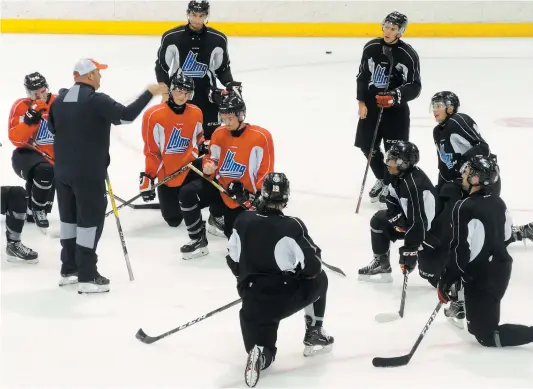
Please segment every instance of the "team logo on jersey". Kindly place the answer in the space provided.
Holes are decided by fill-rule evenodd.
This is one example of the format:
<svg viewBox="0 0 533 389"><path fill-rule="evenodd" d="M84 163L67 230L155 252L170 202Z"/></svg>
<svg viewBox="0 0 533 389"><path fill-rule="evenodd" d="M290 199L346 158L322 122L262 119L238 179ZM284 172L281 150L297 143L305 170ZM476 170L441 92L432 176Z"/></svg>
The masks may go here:
<svg viewBox="0 0 533 389"><path fill-rule="evenodd" d="M373 82L376 88L386 88L387 85L389 80L389 76L387 74L387 68L383 67L379 64L378 64L375 69L373 75Z"/></svg>
<svg viewBox="0 0 533 389"><path fill-rule="evenodd" d="M54 143L54 136L49 130L48 121L46 120L41 120L39 127L36 134L35 143L38 145L50 145Z"/></svg>
<svg viewBox="0 0 533 389"><path fill-rule="evenodd" d="M190 139L181 136L182 128L178 129L174 126L171 135L166 148L166 154L180 154L186 152L190 144Z"/></svg>
<svg viewBox="0 0 533 389"><path fill-rule="evenodd" d="M222 177L227 177L237 179L242 178L246 170L246 166L235 161L235 156L236 152L233 152L229 149L226 154L223 162L219 170L219 175Z"/></svg>
<svg viewBox="0 0 533 389"><path fill-rule="evenodd" d="M196 78L203 78L206 74L208 69L208 65L197 61L198 52L196 54L191 51L189 51L185 60L182 67L182 71L184 75L189 77Z"/></svg>
<svg viewBox="0 0 533 389"><path fill-rule="evenodd" d="M438 151L441 161L449 168L447 169L452 169L456 163L456 162L458 162L453 159L453 154L451 153L447 153L444 149L444 145L440 143L440 147Z"/></svg>

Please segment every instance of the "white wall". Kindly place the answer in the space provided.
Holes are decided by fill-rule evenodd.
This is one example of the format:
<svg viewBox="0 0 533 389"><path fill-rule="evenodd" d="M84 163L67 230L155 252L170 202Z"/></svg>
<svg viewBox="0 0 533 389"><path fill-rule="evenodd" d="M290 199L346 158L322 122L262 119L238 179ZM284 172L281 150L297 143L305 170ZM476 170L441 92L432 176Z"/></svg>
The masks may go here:
<svg viewBox="0 0 533 389"><path fill-rule="evenodd" d="M385 14L395 10L405 13L409 18L409 22L439 23L492 22L533 22L533 1L383 1L379 0L365 1L302 1L298 0L284 1L235 1L212 0L212 20L219 22L328 22L374 23L381 21ZM160 21L169 21L184 20L187 1L165 0L145 0L141 1L121 0L110 1L102 0L72 0L66 1L28 0L3 0L1 6L1 15L3 19L48 19L93 20Z"/></svg>

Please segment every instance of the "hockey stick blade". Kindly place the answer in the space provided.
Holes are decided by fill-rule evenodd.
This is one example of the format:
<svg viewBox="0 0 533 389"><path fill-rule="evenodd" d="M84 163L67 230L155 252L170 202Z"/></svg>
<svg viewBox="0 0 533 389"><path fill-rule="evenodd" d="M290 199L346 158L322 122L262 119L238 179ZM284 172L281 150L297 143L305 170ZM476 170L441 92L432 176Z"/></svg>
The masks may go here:
<svg viewBox="0 0 533 389"><path fill-rule="evenodd" d="M153 343L158 340L158 337L153 337L149 336L144 332L142 328L140 328L136 334L136 338L142 342L146 344L150 344Z"/></svg>
<svg viewBox="0 0 533 389"><path fill-rule="evenodd" d="M393 312L395 313L390 312L388 313L380 313L375 316L375 320L380 323L392 322L393 321L400 319L401 317L398 312Z"/></svg>
<svg viewBox="0 0 533 389"><path fill-rule="evenodd" d="M410 360L412 355L408 354L403 356L397 357L385 358L381 357L377 357L373 358L372 362L373 366L378 367L397 367L404 366L408 364Z"/></svg>
<svg viewBox="0 0 533 389"><path fill-rule="evenodd" d="M134 204L132 205L133 209L137 209L146 210L144 209L153 210L157 210L161 209L160 204L158 203L153 203L149 204Z"/></svg>
<svg viewBox="0 0 533 389"><path fill-rule="evenodd" d="M335 266L327 264L326 262L322 261L322 263L326 268L330 269L330 270L342 275L342 276L346 277L346 274L339 268Z"/></svg>

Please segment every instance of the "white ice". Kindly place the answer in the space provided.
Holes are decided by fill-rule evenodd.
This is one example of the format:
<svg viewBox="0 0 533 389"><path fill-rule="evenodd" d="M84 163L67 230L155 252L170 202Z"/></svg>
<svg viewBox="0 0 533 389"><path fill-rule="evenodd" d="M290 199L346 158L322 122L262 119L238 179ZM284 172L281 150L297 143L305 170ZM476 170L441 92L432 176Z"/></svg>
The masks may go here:
<svg viewBox="0 0 533 389"><path fill-rule="evenodd" d="M398 266L394 266L394 284L385 285L359 284L356 270L371 261L368 220L378 207L369 203L366 193L374 182L370 173L361 212L354 214L366 160L353 143L357 123L356 76L364 39L229 39L233 76L243 83L249 121L272 131L276 149L276 170L286 172L293 188L288 214L300 216L323 251L323 259L345 270L347 279L330 272L325 329L336 338L333 353L308 359L303 357L303 312L282 322L279 331L277 360L263 375L257 387L496 387L531 387L533 383L533 345L502 350L482 348L466 331L457 331L440 314L409 365L403 368L379 369L371 366L373 356L398 356L408 352L437 302L435 290L416 274L411 277L404 320L386 324L376 324L374 314L398 309L402 279ZM169 228L158 212L126 209L119 212L136 281L129 281L114 218L110 215L98 248L100 272L111 279L111 293L81 297L74 287L58 288L60 241L40 234L34 225L26 225L22 241L39 252L40 263L32 266L5 262L5 238L2 232L1 291L1 387L96 388L244 387L243 372L246 357L239 328L238 306L151 345L141 344L134 336L140 326L150 335L164 332L238 298L233 277L225 262L225 239L210 237L210 256L183 262L178 249L188 240L184 226ZM420 166L436 180L437 157L432 141L433 121L428 109L431 95L440 90L454 90L460 97L464 111L473 116L501 163L504 198L517 224L533 221L531 168L533 87L533 39L500 39L444 40L407 39L420 53L423 87L421 96L411 103L412 120L411 137L422 153ZM72 66L78 58L88 56L110 65L103 75L101 91L126 104L156 79L153 71L159 37L118 37L1 35L0 123L6 125L11 103L24 95L23 76L37 70L46 76L53 91L72 85ZM132 124L112 129L110 177L116 194L127 199L138 193L138 174L144 168L140 117ZM508 249L514 258L514 273L502 306L502 323L533 324L531 281L533 276L533 247L515 243ZM5 127L1 137L1 185L24 185L11 169L11 147ZM51 216L52 230L58 230L57 205ZM393 264L397 262L396 246L393 250Z"/></svg>

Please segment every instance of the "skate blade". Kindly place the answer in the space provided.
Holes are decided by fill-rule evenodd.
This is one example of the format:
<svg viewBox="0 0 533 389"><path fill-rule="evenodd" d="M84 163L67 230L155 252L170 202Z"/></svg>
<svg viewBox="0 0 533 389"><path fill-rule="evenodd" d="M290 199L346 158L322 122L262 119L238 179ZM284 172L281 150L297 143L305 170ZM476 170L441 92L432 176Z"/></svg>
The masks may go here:
<svg viewBox="0 0 533 389"><path fill-rule="evenodd" d="M60 287L70 285L78 284L78 278L73 276L74 277L68 277L60 279L61 280L57 283Z"/></svg>
<svg viewBox="0 0 533 389"><path fill-rule="evenodd" d="M260 369L258 369L258 361L261 356L261 350L255 345L252 351L251 351L247 361L245 372L245 382L248 387L255 387L259 379L260 375Z"/></svg>
<svg viewBox="0 0 533 389"><path fill-rule="evenodd" d="M213 226L208 226L207 231L209 234L214 236L226 238L226 237L223 231L220 230Z"/></svg>
<svg viewBox="0 0 533 389"><path fill-rule="evenodd" d="M380 323L383 323L395 321L401 319L401 318L398 312L394 312L396 313L380 313L375 316L375 320Z"/></svg>
<svg viewBox="0 0 533 389"><path fill-rule="evenodd" d="M359 275L358 280L362 282L381 283L389 283L393 282L392 274L388 273L380 273L382 274L370 275Z"/></svg>
<svg viewBox="0 0 533 389"><path fill-rule="evenodd" d="M462 330L465 328L465 319L458 319L454 317L450 317L446 316L447 320L453 325Z"/></svg>
<svg viewBox="0 0 533 389"><path fill-rule="evenodd" d="M307 344L304 348L304 352L303 353L304 357L308 357L320 354L325 354L331 352L333 347L333 343L328 345L322 346L323 345L307 346Z"/></svg>
<svg viewBox="0 0 533 389"><path fill-rule="evenodd" d="M93 294L106 293L110 291L110 285L98 285L83 283L79 283L78 294Z"/></svg>
<svg viewBox="0 0 533 389"><path fill-rule="evenodd" d="M8 256L7 254L6 259L9 262L16 263L35 264L39 263L39 262L38 258L26 260L15 256L9 255Z"/></svg>
<svg viewBox="0 0 533 389"><path fill-rule="evenodd" d="M197 258L205 256L209 254L209 251L207 247L203 247L205 248L201 248L192 253L183 253L182 255L182 259L184 260L188 260Z"/></svg>

